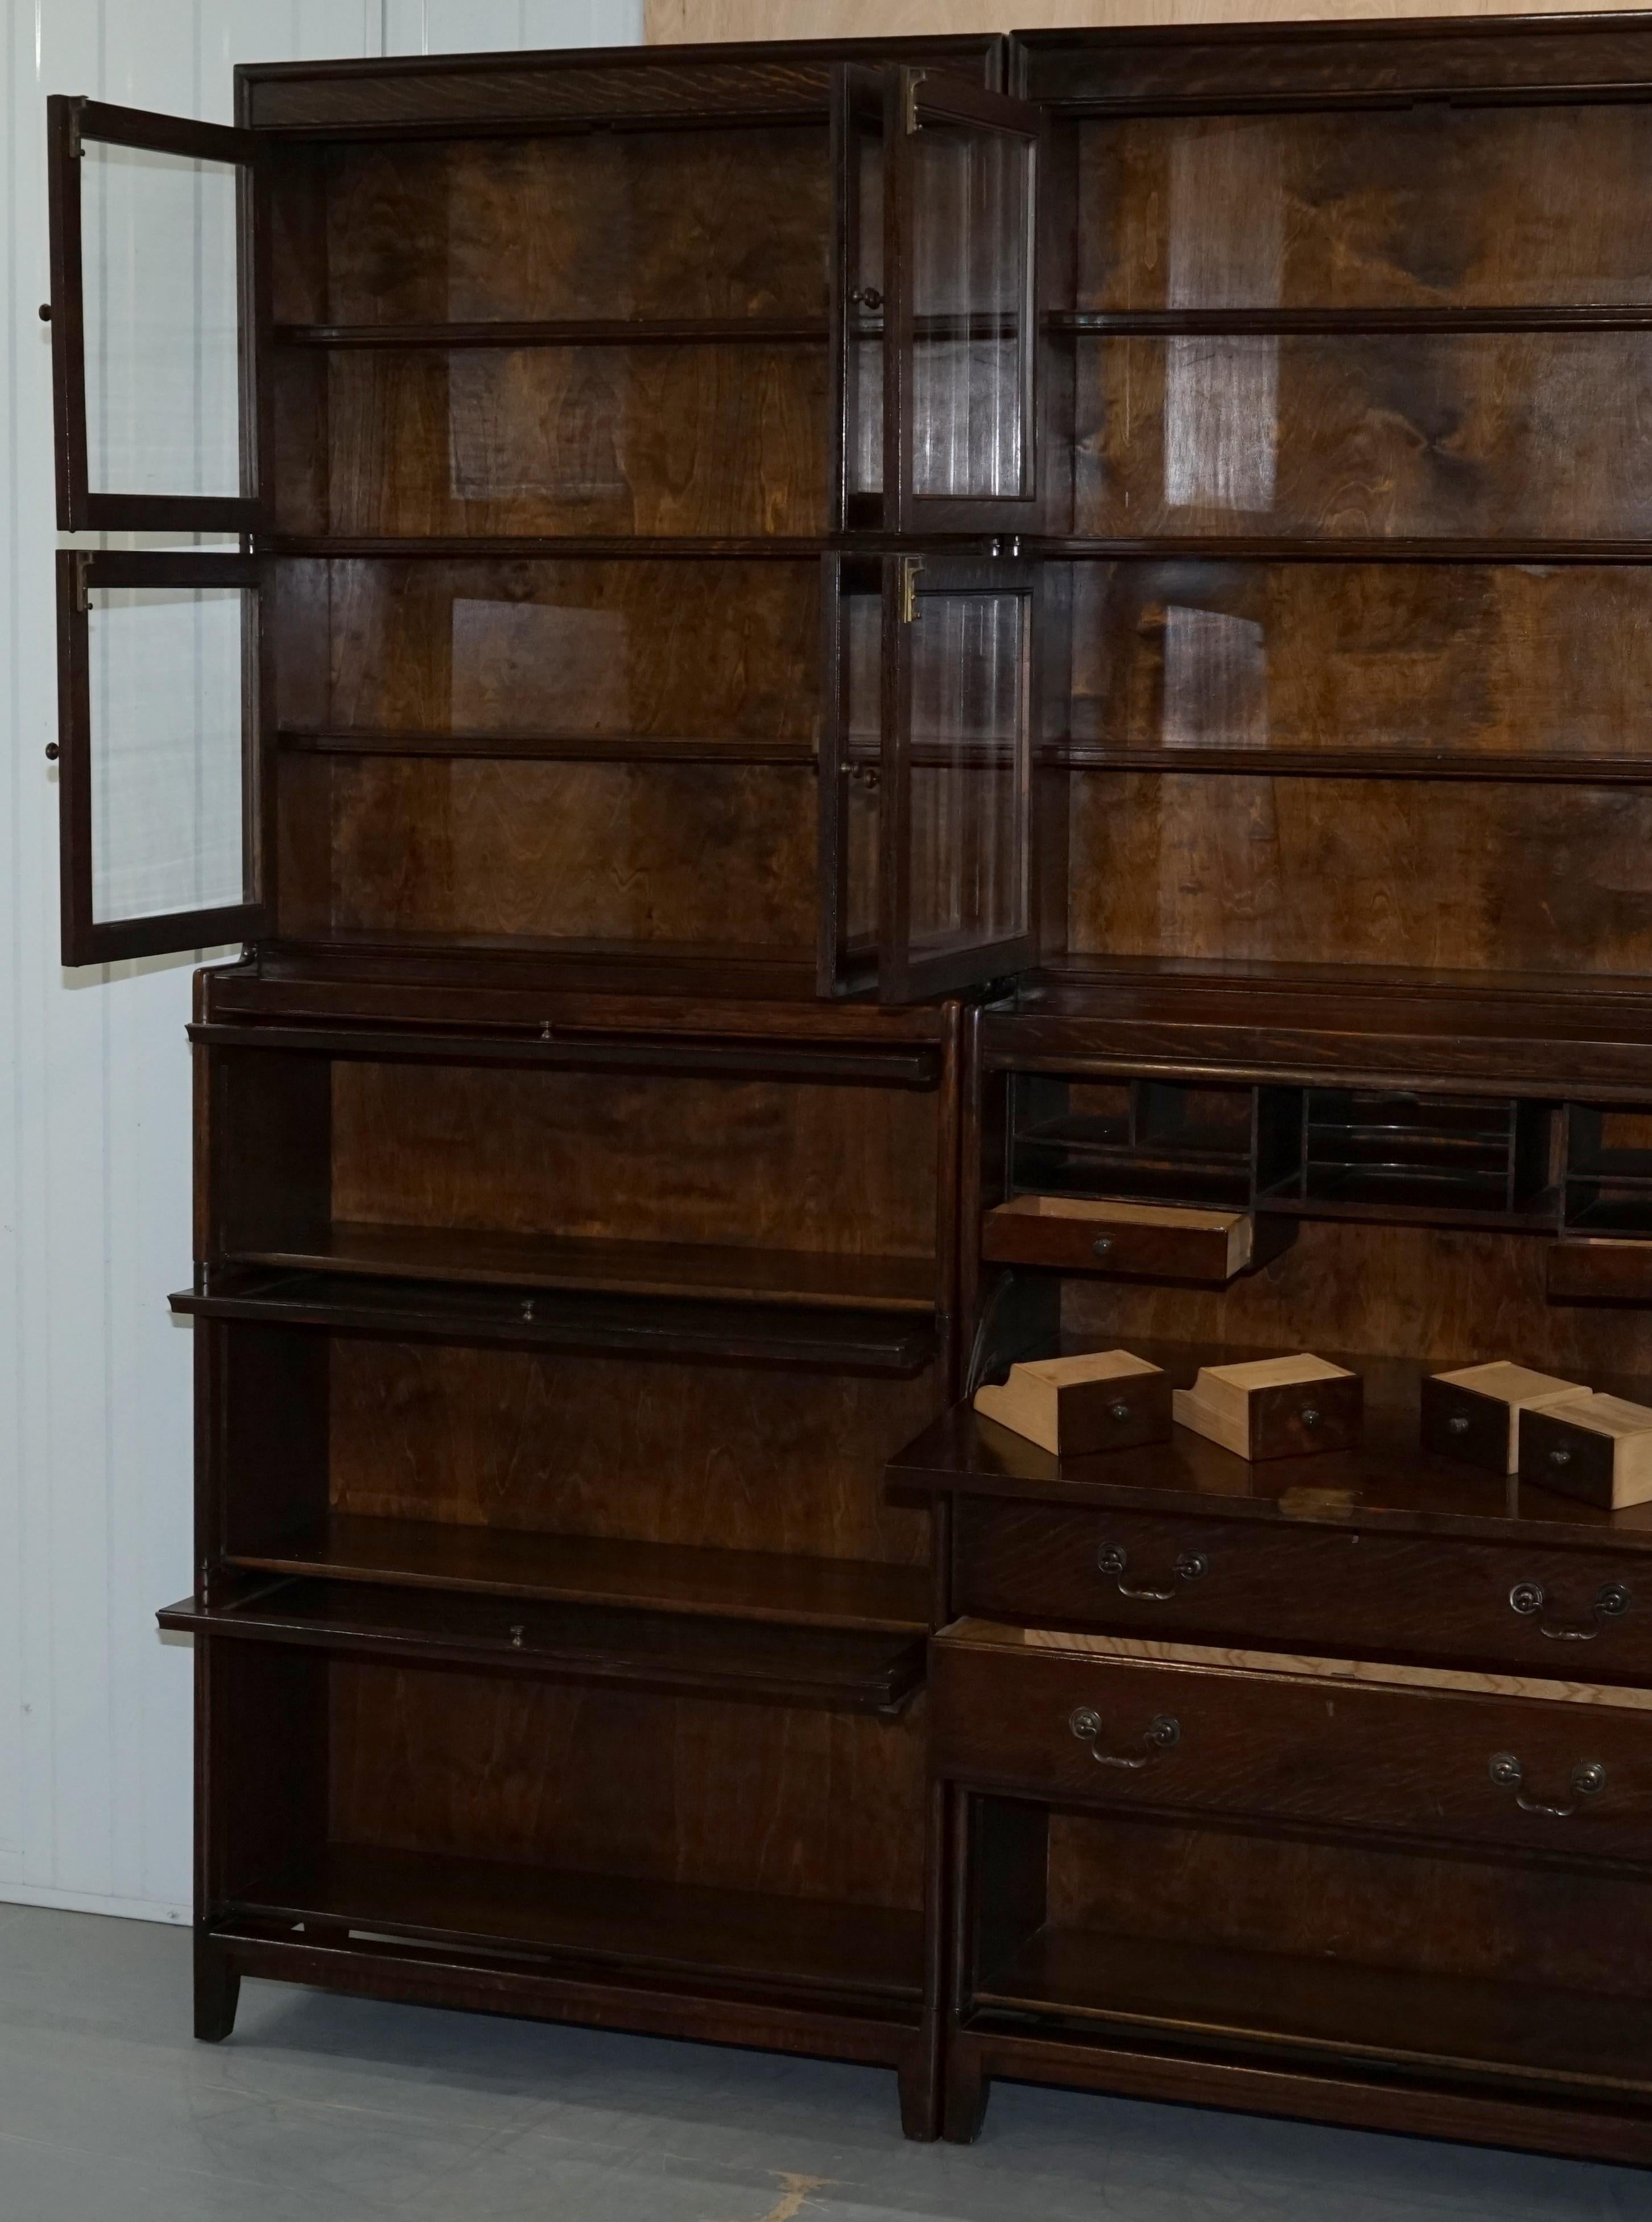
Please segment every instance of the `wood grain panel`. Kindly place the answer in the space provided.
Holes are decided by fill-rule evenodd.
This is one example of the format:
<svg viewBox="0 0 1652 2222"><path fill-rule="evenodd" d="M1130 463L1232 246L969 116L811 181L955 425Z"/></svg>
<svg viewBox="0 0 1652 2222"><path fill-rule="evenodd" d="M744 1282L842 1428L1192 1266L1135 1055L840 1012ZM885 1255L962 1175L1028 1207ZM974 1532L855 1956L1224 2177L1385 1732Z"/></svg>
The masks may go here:
<svg viewBox="0 0 1652 2222"><path fill-rule="evenodd" d="M1619 1996L1643 1996L1652 1978L1652 1910L1644 1882L1345 1845L1330 1846L1174 1826L1052 1816L1049 1847L1049 1912L1052 1924L1111 1930L1177 1943L1204 1943L1440 1974L1548 1984Z"/></svg>
<svg viewBox="0 0 1652 2222"><path fill-rule="evenodd" d="M1319 338L1250 336L1080 341L1076 374L1075 520L1078 533L1100 536L1265 533L1331 538L1427 536L1636 537L1652 527L1652 336L1640 331Z"/></svg>
<svg viewBox="0 0 1652 2222"><path fill-rule="evenodd" d="M1302 0L790 0L786 35L813 38L939 35L973 32L1226 23L1367 20L1403 17L1599 12L1598 0L1543 0L1542 6L1520 8L1502 0L1323 0L1316 6ZM644 0L644 35L647 44L760 40L775 35L773 0Z"/></svg>
<svg viewBox="0 0 1652 2222"><path fill-rule="evenodd" d="M1506 1355L1567 1378L1652 1371L1652 1322L1636 1310L1548 1305L1544 1292L1545 1242L1517 1235L1386 1226L1303 1222L1296 1245L1262 1271L1218 1292L1070 1279L1064 1287L1064 1323L1097 1348L1139 1337L1182 1337L1266 1347L1399 1352L1438 1365Z"/></svg>
<svg viewBox="0 0 1652 2222"><path fill-rule="evenodd" d="M1652 832L1652 797L1601 788L1569 789L1561 802L1541 788L1364 781L1085 773L1073 778L1071 948L1116 955L1369 963L1539 973L1643 974L1652 963L1652 902L1643 862Z"/></svg>
<svg viewBox="0 0 1652 2222"><path fill-rule="evenodd" d="M832 218L827 132L820 129L698 129L340 148L330 153L326 181L325 321L347 323L573 318L826 316ZM296 293L276 311L282 321L317 321Z"/></svg>
<svg viewBox="0 0 1652 2222"><path fill-rule="evenodd" d="M1646 750L1642 707L1652 675L1652 574L1630 567L1259 565L1166 562L1075 564L1071 570L1073 738L1122 748L1424 749L1500 753L1629 755Z"/></svg>
<svg viewBox="0 0 1652 2222"><path fill-rule="evenodd" d="M282 642L280 714L286 723L336 730L510 734L558 732L601 738L632 736L814 740L820 726L820 570L814 562L352 562L280 567L323 574L328 596L318 612L323 630L330 625L330 675Z"/></svg>
<svg viewBox="0 0 1652 2222"><path fill-rule="evenodd" d="M337 351L329 358L330 529L344 536L631 534L810 536L826 530L830 366L825 344L774 347L751 345Z"/></svg>
<svg viewBox="0 0 1652 2222"><path fill-rule="evenodd" d="M339 1662L331 1668L330 1833L336 1841L497 1859L550 1862L603 1873L874 1905L914 1907L922 1902L924 1804L922 1700L899 1725L846 1715L748 1704L652 1698L465 1674L408 1673Z"/></svg>
<svg viewBox="0 0 1652 2222"><path fill-rule="evenodd" d="M389 1345L346 1336L331 1346L331 1488L334 1510L346 1514L908 1565L922 1564L927 1554L927 1516L882 1502L885 1461L934 1415L938 1395L933 1376L892 1383L798 1372L550 1357L440 1345Z"/></svg>
<svg viewBox="0 0 1652 2222"><path fill-rule="evenodd" d="M330 926L350 930L735 944L800 950L813 942L816 788L808 767L572 763L390 757L336 760L332 781Z"/></svg>
<svg viewBox="0 0 1652 2222"><path fill-rule="evenodd" d="M689 1244L712 1242L841 1254L922 1258L934 1255L937 1149L935 1097L892 1089L443 1068L420 1070L341 1061L334 1073L334 1214L337 1219Z"/></svg>
<svg viewBox="0 0 1652 2222"><path fill-rule="evenodd" d="M1652 255L1652 116L1641 106L1475 110L1433 106L1395 113L1147 118L1081 124L1078 130L1077 306L1097 310L1621 304L1645 301Z"/></svg>

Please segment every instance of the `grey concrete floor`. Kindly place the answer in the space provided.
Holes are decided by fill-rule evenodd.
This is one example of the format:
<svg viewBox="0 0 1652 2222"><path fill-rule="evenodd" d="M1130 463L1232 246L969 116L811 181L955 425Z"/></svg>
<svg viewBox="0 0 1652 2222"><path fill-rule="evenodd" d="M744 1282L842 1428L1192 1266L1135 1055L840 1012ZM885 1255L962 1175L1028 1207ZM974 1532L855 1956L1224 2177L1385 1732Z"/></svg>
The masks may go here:
<svg viewBox="0 0 1652 2222"><path fill-rule="evenodd" d="M876 2071L332 1998L256 1983L245 1986L236 2036L222 2047L197 2046L188 2034L188 1939L174 1929L0 1905L0 2222L1649 2222L1652 2174L999 2085L976 2148L913 2147L899 2137L892 2077Z"/></svg>

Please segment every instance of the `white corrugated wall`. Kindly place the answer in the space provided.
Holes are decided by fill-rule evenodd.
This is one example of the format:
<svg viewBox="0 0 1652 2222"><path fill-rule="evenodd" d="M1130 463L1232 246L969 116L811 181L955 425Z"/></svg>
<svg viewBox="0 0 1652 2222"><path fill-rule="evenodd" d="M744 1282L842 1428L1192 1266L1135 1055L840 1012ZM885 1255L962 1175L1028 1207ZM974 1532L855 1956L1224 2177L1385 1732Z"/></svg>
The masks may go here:
<svg viewBox="0 0 1652 2222"><path fill-rule="evenodd" d="M4 272L3 375L0 379L0 1899L173 1919L186 1918L190 1888L191 1679L187 1647L157 1635L154 1608L190 1588L191 1335L165 1300L190 1274L189 957L64 972L58 963L55 776L42 755L54 728L53 512L49 336L37 312L48 291L43 126L47 94L60 91L229 122L236 61L636 42L642 34L642 0L0 0L0 267Z"/></svg>

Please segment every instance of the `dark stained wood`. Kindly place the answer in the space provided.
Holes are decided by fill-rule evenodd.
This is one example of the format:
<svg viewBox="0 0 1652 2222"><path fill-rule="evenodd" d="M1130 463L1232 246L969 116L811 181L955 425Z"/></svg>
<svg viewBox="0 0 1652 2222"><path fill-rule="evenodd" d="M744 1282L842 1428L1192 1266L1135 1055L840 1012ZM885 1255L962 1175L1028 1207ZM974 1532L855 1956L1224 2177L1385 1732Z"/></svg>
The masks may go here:
<svg viewBox="0 0 1652 2222"><path fill-rule="evenodd" d="M383 1583L392 1587L732 1618L791 1626L862 1629L895 1634L923 1627L927 1618L922 1569L845 1560L592 1535L552 1535L468 1522L408 1519L345 1511L290 1532L277 1543L227 1553L235 1566L355 1583Z"/></svg>
<svg viewBox="0 0 1652 2222"><path fill-rule="evenodd" d="M1643 976L1652 965L1652 905L1640 895L1631 858L1652 835L1652 819L1634 791L1577 788L1556 810L1546 792L1519 786L1464 788L1394 782L1085 773L1074 781L1072 838L1076 866L1071 949L1114 955L1586 973ZM1411 898L1419 883L1430 891L1425 904Z"/></svg>
<svg viewBox="0 0 1652 2222"><path fill-rule="evenodd" d="M1644 569L1568 568L1543 573L1510 566L1456 568L1151 562L1073 565L1071 747L1151 752L1171 771L1201 750L1236 769L1261 770L1277 751L1292 759L1282 770L1401 755L1477 770L1482 751L1504 769L1551 757L1559 773L1576 756L1617 763L1643 754L1636 704L1652 586ZM1618 645L1611 656L1598 653L1603 624Z"/></svg>
<svg viewBox="0 0 1652 2222"><path fill-rule="evenodd" d="M1505 536L1585 540L1643 535L1652 514L1652 485L1631 448L1590 440L1591 429L1645 407L1647 349L1636 333L1316 338L1215 337L1176 342L1123 338L1083 344L1077 361L1076 530L1082 534L1277 534L1308 539ZM1572 464L1563 474L1551 468L1551 442L1563 443Z"/></svg>
<svg viewBox="0 0 1652 2222"><path fill-rule="evenodd" d="M245 1597L210 1607L191 1597L163 1610L157 1618L166 1630L325 1650L328 1654L415 1665L467 1665L601 1686L625 1686L897 1716L923 1682L923 1638L602 1608L557 1606L361 1585L296 1580L261 1587Z"/></svg>
<svg viewBox="0 0 1652 2222"><path fill-rule="evenodd" d="M481 1943L669 1974L908 2002L920 1990L921 1965L916 1917L908 1911L813 1903L782 1896L651 1879L646 1890L606 1874L336 1844L292 1875L284 1889L245 1901L246 1912L349 1925L387 1934Z"/></svg>
<svg viewBox="0 0 1652 2222"><path fill-rule="evenodd" d="M721 346L418 351L340 350L329 358L330 531L346 536L656 534L798 536L824 530L827 350L820 348Z"/></svg>

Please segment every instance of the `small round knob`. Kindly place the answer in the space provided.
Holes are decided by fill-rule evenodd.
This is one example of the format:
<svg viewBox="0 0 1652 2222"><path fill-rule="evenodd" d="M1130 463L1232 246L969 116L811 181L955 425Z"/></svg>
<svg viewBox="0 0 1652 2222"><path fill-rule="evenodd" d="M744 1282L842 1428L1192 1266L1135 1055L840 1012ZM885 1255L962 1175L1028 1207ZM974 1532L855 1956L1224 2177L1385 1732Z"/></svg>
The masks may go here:
<svg viewBox="0 0 1652 2222"><path fill-rule="evenodd" d="M41 322L49 323L52 320L52 308L50 303L41 303L39 307L38 312Z"/></svg>
<svg viewBox="0 0 1652 2222"><path fill-rule="evenodd" d="M1209 1562L1207 1556L1202 1552L1188 1550L1179 1554L1175 1565L1175 1571L1182 1579L1190 1581L1201 1579L1208 1572Z"/></svg>
<svg viewBox="0 0 1652 2222"><path fill-rule="evenodd" d="M1573 1770L1570 1779L1572 1790L1580 1797L1591 1797L1598 1795L1605 1788L1607 1779L1606 1770L1602 1763L1597 1761L1580 1763Z"/></svg>
<svg viewBox="0 0 1652 2222"><path fill-rule="evenodd" d="M1109 1408L1109 1415L1114 1422L1121 1424L1128 1422L1131 1415L1130 1409L1127 1403L1118 1403Z"/></svg>
<svg viewBox="0 0 1652 2222"><path fill-rule="evenodd" d="M1300 1416L1303 1425L1310 1428L1316 1428L1322 1422L1322 1415L1316 1408L1310 1406L1303 1409Z"/></svg>
<svg viewBox="0 0 1652 2222"><path fill-rule="evenodd" d="M1508 1603L1515 1613L1526 1616L1533 1616L1542 1609L1545 1593L1541 1584L1528 1579L1517 1582L1510 1591Z"/></svg>
<svg viewBox="0 0 1652 2222"><path fill-rule="evenodd" d="M1460 1436L1468 1432L1470 1422L1467 1415L1459 1414L1449 1416L1448 1423L1448 1433Z"/></svg>
<svg viewBox="0 0 1652 2222"><path fill-rule="evenodd" d="M1114 1239L1109 1236L1102 1236L1095 1239L1092 1244L1093 1254L1099 1259L1103 1259L1110 1252L1114 1246Z"/></svg>
<svg viewBox="0 0 1652 2222"><path fill-rule="evenodd" d="M1511 1753L1501 1752L1492 1756L1488 1766L1491 1779L1500 1787L1518 1787L1523 1780L1523 1769L1518 1758Z"/></svg>
<svg viewBox="0 0 1652 2222"><path fill-rule="evenodd" d="M1552 1449L1548 1454L1549 1462L1555 1466L1562 1467L1570 1463L1573 1455L1571 1448L1564 1444Z"/></svg>
<svg viewBox="0 0 1652 2222"><path fill-rule="evenodd" d="M1620 1616L1630 1610L1632 1601L1631 1594L1624 1585L1611 1582L1603 1586L1596 1599L1596 1611L1609 1616Z"/></svg>
<svg viewBox="0 0 1652 2222"><path fill-rule="evenodd" d="M54 742L47 744L44 751L47 761L53 763L59 761L60 752L60 744Z"/></svg>
<svg viewBox="0 0 1652 2222"><path fill-rule="evenodd" d="M1102 1723L1099 1714L1092 1709L1081 1706L1071 1714L1069 1723L1071 1732L1077 1737L1083 1740L1091 1740L1099 1734Z"/></svg>
<svg viewBox="0 0 1652 2222"><path fill-rule="evenodd" d="M852 289L848 296L851 303L875 311L883 306L883 296L881 291L874 286Z"/></svg>

